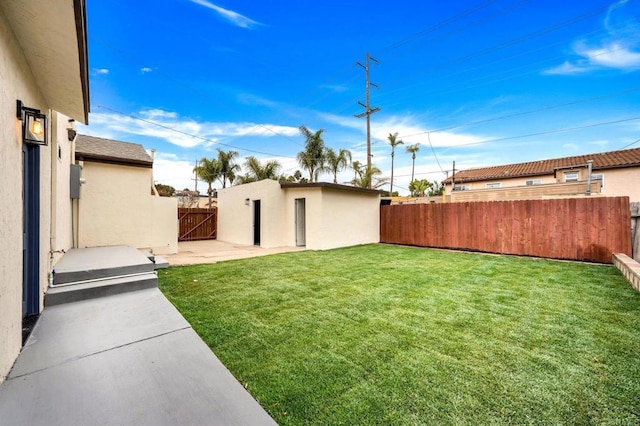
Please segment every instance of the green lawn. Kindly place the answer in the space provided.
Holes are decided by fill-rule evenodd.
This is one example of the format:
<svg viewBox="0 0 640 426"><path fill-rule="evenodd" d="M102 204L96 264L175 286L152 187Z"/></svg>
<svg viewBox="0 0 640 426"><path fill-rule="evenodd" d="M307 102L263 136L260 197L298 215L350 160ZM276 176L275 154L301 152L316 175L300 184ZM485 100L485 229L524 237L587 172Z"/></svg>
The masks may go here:
<svg viewBox="0 0 640 426"><path fill-rule="evenodd" d="M640 424L640 297L614 267L384 245L370 245L319 252L298 252L209 265L171 268L159 272L160 288L242 384L280 424L346 424Z"/></svg>

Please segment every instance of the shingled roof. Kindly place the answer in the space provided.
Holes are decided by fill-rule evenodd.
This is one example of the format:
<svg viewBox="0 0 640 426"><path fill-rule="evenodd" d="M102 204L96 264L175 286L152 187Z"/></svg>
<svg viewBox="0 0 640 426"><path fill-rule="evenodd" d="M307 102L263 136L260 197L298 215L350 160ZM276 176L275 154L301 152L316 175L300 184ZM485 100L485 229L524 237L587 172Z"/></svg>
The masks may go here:
<svg viewBox="0 0 640 426"><path fill-rule="evenodd" d="M632 167L640 167L640 148L631 149L551 159L481 168L462 170L455 173L455 182L459 183L522 177L539 176L553 174L556 170L573 166L585 166L588 160L593 160L593 170ZM451 184L452 178L448 177L443 183Z"/></svg>
<svg viewBox="0 0 640 426"><path fill-rule="evenodd" d="M101 162L105 163L129 165L151 168L154 162L142 145L85 135L77 135L76 142L76 160Z"/></svg>

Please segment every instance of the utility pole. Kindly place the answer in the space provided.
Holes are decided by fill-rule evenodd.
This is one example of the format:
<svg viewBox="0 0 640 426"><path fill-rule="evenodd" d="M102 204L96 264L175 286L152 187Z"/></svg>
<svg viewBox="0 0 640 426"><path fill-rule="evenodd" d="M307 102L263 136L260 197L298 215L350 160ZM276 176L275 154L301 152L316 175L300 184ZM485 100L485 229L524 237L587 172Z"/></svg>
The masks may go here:
<svg viewBox="0 0 640 426"><path fill-rule="evenodd" d="M369 77L370 71L370 61L379 62L368 53L367 51L365 65L359 62L355 63L365 69L366 80L365 93L366 99L364 104L358 101L358 104L365 108L364 112L355 116L359 118L366 117L367 150L367 166L368 188L371 189L372 179L371 172L372 168L371 161L371 156L370 123L370 115L380 110L379 107L370 108L370 86L379 87L370 81Z"/></svg>

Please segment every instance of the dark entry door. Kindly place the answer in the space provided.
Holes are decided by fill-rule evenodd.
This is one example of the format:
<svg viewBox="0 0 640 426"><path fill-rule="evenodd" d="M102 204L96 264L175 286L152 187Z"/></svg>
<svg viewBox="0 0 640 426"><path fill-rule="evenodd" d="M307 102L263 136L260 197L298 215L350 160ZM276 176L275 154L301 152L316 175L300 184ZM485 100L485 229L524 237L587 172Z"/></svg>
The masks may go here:
<svg viewBox="0 0 640 426"><path fill-rule="evenodd" d="M306 230L305 215L306 217L305 208L305 198L295 199L295 212L296 246L306 246Z"/></svg>
<svg viewBox="0 0 640 426"><path fill-rule="evenodd" d="M30 315L39 313L39 243L40 217L39 213L40 207L40 153L39 146L25 144L22 151L23 157L23 238L22 244L23 250L23 281L22 314L23 318Z"/></svg>
<svg viewBox="0 0 640 426"><path fill-rule="evenodd" d="M253 200L253 241L254 245L260 246L261 242L260 240L261 230L260 223L261 225L261 204L260 200Z"/></svg>

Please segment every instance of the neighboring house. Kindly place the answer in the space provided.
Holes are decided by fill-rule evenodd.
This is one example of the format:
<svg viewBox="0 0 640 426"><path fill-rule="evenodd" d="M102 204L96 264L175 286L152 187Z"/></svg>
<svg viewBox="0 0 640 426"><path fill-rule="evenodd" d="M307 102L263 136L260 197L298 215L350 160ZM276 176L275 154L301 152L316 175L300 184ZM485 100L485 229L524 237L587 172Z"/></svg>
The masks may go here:
<svg viewBox="0 0 640 426"><path fill-rule="evenodd" d="M300 246L310 249L327 249L362 244L379 242L380 193L377 191L330 183L280 183L274 180L264 180L257 182L240 185L218 190L218 240L247 245L257 245L267 248L273 247Z"/></svg>
<svg viewBox="0 0 640 426"><path fill-rule="evenodd" d="M77 220L77 247L92 247L122 245L127 245L150 250L156 254L177 253L177 199L173 197L159 197L153 183L153 159L141 145L84 135L78 135L76 139L75 154L76 163L81 166L83 183L81 187L80 198L74 201L75 216Z"/></svg>
<svg viewBox="0 0 640 426"><path fill-rule="evenodd" d="M0 4L0 173L2 206L0 210L0 245L2 252L0 259L0 383L6 377L22 346L22 319L41 311L51 269L65 251L72 247L71 203L69 194L70 166L72 159L73 124L69 118L88 123L89 101L85 0L3 0Z"/></svg>
<svg viewBox="0 0 640 426"><path fill-rule="evenodd" d="M587 191L587 181L589 177L589 162L591 162L591 185L590 193L606 196L629 196L631 202L640 201L640 185L633 185L632 182L640 182L640 148L631 149L512 164L457 171L454 176L444 180L446 195L451 196L451 201L458 201L456 197L475 200L533 198L543 198L549 196L584 195ZM455 180L455 190L452 192L452 184Z"/></svg>

